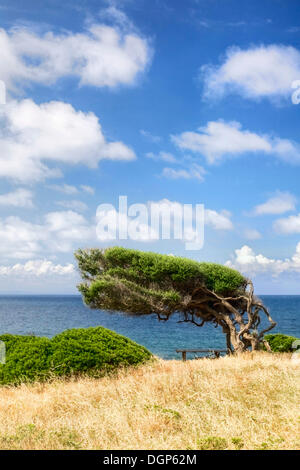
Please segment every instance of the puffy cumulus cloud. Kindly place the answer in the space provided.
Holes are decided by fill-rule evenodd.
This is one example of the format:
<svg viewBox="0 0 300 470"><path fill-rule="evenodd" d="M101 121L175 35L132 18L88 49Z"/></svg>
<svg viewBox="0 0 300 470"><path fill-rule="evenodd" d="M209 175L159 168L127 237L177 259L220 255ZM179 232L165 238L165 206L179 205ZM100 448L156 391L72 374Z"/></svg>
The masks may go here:
<svg viewBox="0 0 300 470"><path fill-rule="evenodd" d="M200 166L196 164L193 164L190 168L184 169L185 168L176 169L168 167L164 168L162 172L162 176L167 178L174 179L196 179L201 182L205 181L204 180L204 176L206 172L203 167Z"/></svg>
<svg viewBox="0 0 300 470"><path fill-rule="evenodd" d="M29 190L21 188L20 188L13 191L5 194L1 194L0 197L0 206L5 206L25 208L32 208L33 206L33 192Z"/></svg>
<svg viewBox="0 0 300 470"><path fill-rule="evenodd" d="M216 230L233 230L233 224L230 218L231 216L230 211L223 210L219 212L211 209L204 209L204 223L209 226ZM157 202L153 202L147 203L152 205L152 207L163 214L168 214L170 210L174 215L178 215L183 214L184 209L184 205L179 202L175 201L170 201L167 199L163 199ZM195 217L195 209L194 206L191 215L193 220ZM187 214L187 220L189 219L188 212Z"/></svg>
<svg viewBox="0 0 300 470"><path fill-rule="evenodd" d="M74 244L80 242L84 242L95 239L95 228L82 215L70 210L68 211L60 211L47 213L40 224L30 222L26 221L19 217L11 216L0 220L0 256L3 258L28 259L43 255L46 253L67 253L73 251Z"/></svg>
<svg viewBox="0 0 300 470"><path fill-rule="evenodd" d="M184 150L188 150L205 157L209 164L214 164L220 162L226 157L235 157L247 153L261 153L274 156L289 163L296 164L300 164L300 148L299 144L287 139L282 139L267 135L262 135L242 129L242 125L238 122L225 122L221 121L209 121L205 127L201 127L196 131L190 131L171 136L172 141L180 148Z"/></svg>
<svg viewBox="0 0 300 470"><path fill-rule="evenodd" d="M56 34L50 31L43 35L24 27L15 27L8 31L0 28L0 48L1 52L0 75L9 90L14 90L19 87L24 88L33 83L49 85L53 84L62 77L76 77L81 85L112 88L122 85L131 85L135 83L139 75L145 70L151 59L152 51L148 40L142 37L138 33L119 26L108 26L104 24L92 24L85 32L79 33L65 32L60 34Z"/></svg>
<svg viewBox="0 0 300 470"><path fill-rule="evenodd" d="M282 192L278 191L276 195L270 198L265 202L256 206L253 210L253 215L266 215L271 214L275 215L282 214L286 212L295 210L296 197L288 192Z"/></svg>
<svg viewBox="0 0 300 470"><path fill-rule="evenodd" d="M292 215L288 217L282 218L279 219L274 222L273 227L275 231L281 234L296 234L300 233L300 213L296 215Z"/></svg>
<svg viewBox="0 0 300 470"><path fill-rule="evenodd" d="M290 98L291 94L291 83L300 78L300 51L291 46L277 45L273 44L268 46L261 45L243 50L238 47L229 48L226 53L224 62L219 66L206 65L201 68L202 75L204 79L206 97L213 98L220 97L227 93L237 93L244 97L252 99L267 98L271 99L286 98Z"/></svg>
<svg viewBox="0 0 300 470"><path fill-rule="evenodd" d="M231 220L231 215L229 211L223 210L219 212L211 209L204 209L204 223L212 228L216 230L233 230L233 224ZM176 201L171 201L167 199L163 199L159 201L149 201L148 204L155 211L163 215L168 215L170 211L174 216L181 216L184 212L184 204L180 203ZM192 207L192 212L186 212L186 220L190 222L195 219L195 207Z"/></svg>
<svg viewBox="0 0 300 470"><path fill-rule="evenodd" d="M19 217L11 216L1 220L0 218L0 253L1 257L6 258L26 259L34 257L38 253L42 251L43 244L46 240L47 236L42 225L35 224L25 221Z"/></svg>
<svg viewBox="0 0 300 470"><path fill-rule="evenodd" d="M231 220L231 215L229 211L223 210L219 212L214 210L204 208L204 223L209 226L216 230L233 230L233 224ZM184 213L184 204L180 203L176 201L171 201L165 198L159 201L149 201L148 204L153 211L158 213L162 215L168 217L169 213L176 217L181 217ZM195 219L195 207L192 207L192 210L186 212L186 220L190 222Z"/></svg>
<svg viewBox="0 0 300 470"><path fill-rule="evenodd" d="M93 239L95 235L94 228L82 215L70 210L64 211L51 212L45 215L45 227L47 232L48 238L47 242L49 246L53 251L68 252L72 249L72 242L85 241Z"/></svg>
<svg viewBox="0 0 300 470"><path fill-rule="evenodd" d="M269 258L261 254L256 254L250 246L245 245L239 249L235 250L235 255L233 259L226 262L227 266L237 269L247 275L254 275L262 273L266 273L277 276L285 272L295 272L300 273L300 242L296 245L296 250L291 258L283 259L275 259Z"/></svg>
<svg viewBox="0 0 300 470"><path fill-rule="evenodd" d="M218 212L214 210L209 209L205 209L205 223L209 226L216 230L232 230L233 228L233 224L230 218L231 216L230 212L225 210Z"/></svg>
<svg viewBox="0 0 300 470"><path fill-rule="evenodd" d="M95 114L77 111L69 104L61 102L51 102L38 105L30 99L19 101L13 101L4 106L0 121L0 176L24 182L32 182L42 180L48 177L61 176L61 171L52 166L59 162L71 165L80 164L95 168L101 159L120 160L128 161L135 158L134 152L122 142L107 142L102 132L101 126Z"/></svg>
<svg viewBox="0 0 300 470"><path fill-rule="evenodd" d="M54 264L52 261L43 259L44 260L30 260L23 264L19 263L9 266L0 265L0 276L23 277L42 277L52 275L69 276L75 274L75 269L74 265L70 263L65 265L58 264Z"/></svg>

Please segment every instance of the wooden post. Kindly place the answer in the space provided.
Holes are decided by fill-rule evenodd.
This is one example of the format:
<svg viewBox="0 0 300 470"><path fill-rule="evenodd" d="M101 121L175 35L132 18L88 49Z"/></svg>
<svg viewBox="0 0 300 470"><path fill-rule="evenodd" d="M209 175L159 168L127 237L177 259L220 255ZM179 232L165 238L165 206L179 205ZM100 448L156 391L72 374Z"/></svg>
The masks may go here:
<svg viewBox="0 0 300 470"><path fill-rule="evenodd" d="M186 351L182 351L182 360L185 361L186 361Z"/></svg>

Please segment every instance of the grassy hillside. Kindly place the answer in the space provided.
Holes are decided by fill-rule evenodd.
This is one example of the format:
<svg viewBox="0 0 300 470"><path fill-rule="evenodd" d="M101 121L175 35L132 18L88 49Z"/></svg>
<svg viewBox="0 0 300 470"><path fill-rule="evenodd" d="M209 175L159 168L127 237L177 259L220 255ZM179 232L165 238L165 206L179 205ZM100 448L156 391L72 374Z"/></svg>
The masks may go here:
<svg viewBox="0 0 300 470"><path fill-rule="evenodd" d="M0 387L0 449L231 449L295 449L300 447L299 434L300 367L298 363L291 361L289 354L270 354L261 352L245 354L239 357L228 357L215 360L203 360L182 362L174 361L161 361L120 372L118 376L98 379L85 378L64 380L60 379L51 383L23 385L17 388L9 387Z"/></svg>

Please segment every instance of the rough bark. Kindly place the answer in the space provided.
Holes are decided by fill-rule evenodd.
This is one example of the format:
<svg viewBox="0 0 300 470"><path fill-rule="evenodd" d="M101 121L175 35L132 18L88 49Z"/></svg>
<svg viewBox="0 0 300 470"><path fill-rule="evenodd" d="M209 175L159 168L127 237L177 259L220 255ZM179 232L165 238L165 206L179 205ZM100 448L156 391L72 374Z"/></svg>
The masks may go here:
<svg viewBox="0 0 300 470"><path fill-rule="evenodd" d="M216 327L221 326L226 338L227 348L229 352L241 353L247 350L259 350L263 344L268 349L268 344L263 338L265 333L275 327L276 323L262 302L254 296L253 283L249 279L245 293L236 296L226 297L221 296L203 286L196 288L186 303L183 313L183 322L190 322L201 328L205 323L210 322L214 323ZM260 332L256 331L260 323L260 313L265 314L269 322L269 326ZM160 314L160 319L168 319L167 317L163 318Z"/></svg>

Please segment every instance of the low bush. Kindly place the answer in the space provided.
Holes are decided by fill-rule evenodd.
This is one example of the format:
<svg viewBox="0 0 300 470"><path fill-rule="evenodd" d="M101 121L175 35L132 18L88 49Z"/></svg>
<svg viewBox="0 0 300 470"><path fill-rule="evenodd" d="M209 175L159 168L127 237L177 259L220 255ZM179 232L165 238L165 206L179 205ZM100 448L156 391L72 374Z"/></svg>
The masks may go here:
<svg viewBox="0 0 300 470"><path fill-rule="evenodd" d="M123 336L102 327L67 330L51 339L33 336L5 335L0 336L0 341L5 342L6 352L6 364L0 364L0 385L16 385L22 382L42 381L47 380L56 375L65 376L82 374L97 377L121 367L134 366L145 362L151 358L152 354L144 347Z"/></svg>
<svg viewBox="0 0 300 470"><path fill-rule="evenodd" d="M73 329L65 331L52 339L53 353L51 358L54 372L59 375L66 375L80 373L85 373L93 376L122 367L140 364L151 358L151 353L144 347L123 336L102 327L95 327L84 329Z"/></svg>
<svg viewBox="0 0 300 470"><path fill-rule="evenodd" d="M16 384L22 382L38 380L42 380L48 375L49 369L49 359L52 353L51 340L47 338L31 336L9 335L0 335L0 340L5 343L6 353L6 363L2 365L0 363L0 384Z"/></svg>
<svg viewBox="0 0 300 470"><path fill-rule="evenodd" d="M282 334L269 334L264 337L265 340L269 343L270 347L273 352L291 352L296 350L296 348L292 348L293 343L298 340L299 342L298 348L300 344L300 339L290 336Z"/></svg>

